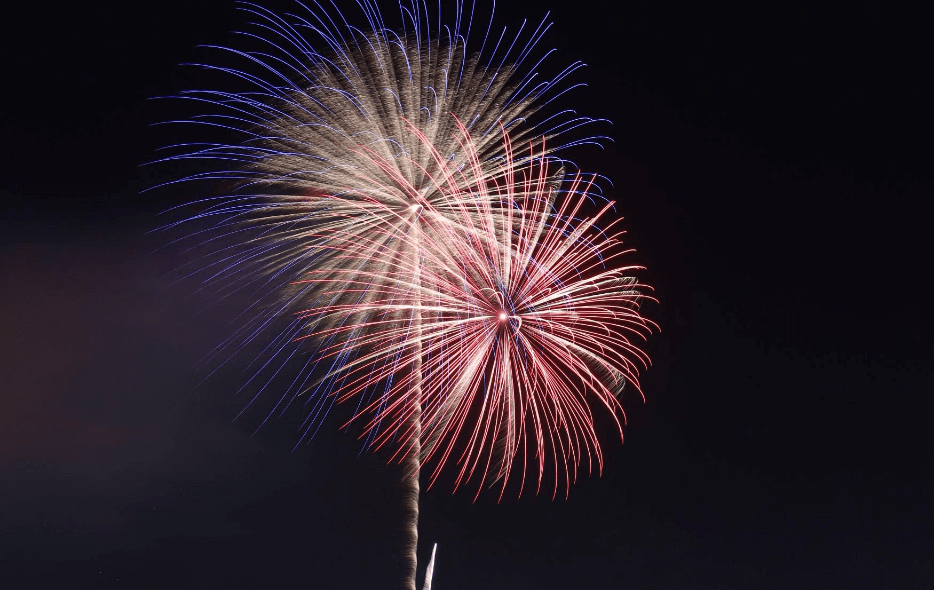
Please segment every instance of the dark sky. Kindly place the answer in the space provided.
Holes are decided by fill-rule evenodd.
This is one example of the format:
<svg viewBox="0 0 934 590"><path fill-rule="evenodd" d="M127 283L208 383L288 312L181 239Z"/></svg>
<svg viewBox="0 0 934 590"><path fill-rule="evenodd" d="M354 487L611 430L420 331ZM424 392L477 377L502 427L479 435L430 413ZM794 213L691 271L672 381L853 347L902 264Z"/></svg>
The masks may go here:
<svg viewBox="0 0 934 590"><path fill-rule="evenodd" d="M558 46L563 60L584 59L589 89L570 99L589 115L610 117L615 145L586 155L589 166L613 178L619 211L662 303L648 310L663 328L647 345L655 364L644 376L645 404L629 398L625 445L608 440L606 474L575 485L568 500L508 499L433 491L422 497L421 553L440 542L435 589L696 588L934 588L934 475L928 402L934 380L930 295L932 54L921 14L877 7L877 12L818 11L779 4L721 11L664 4L612 10L593 0L561 4L549 1L503 7L500 24L552 11L558 22L544 44ZM79 588L369 588L387 586L400 497L382 456L357 456L357 442L331 424L313 445L291 452L297 421L286 418L252 436L255 419L232 421L246 400L233 394L243 375L225 374L199 387L198 359L226 334L230 305L197 315L190 283L173 284L170 272L178 260L149 230L158 225L157 211L195 197L187 191L138 194L170 172L139 168L169 136L148 126L167 116L149 97L199 85L204 74L177 64L200 57L196 44L224 41L242 19L230 2L170 2L141 5L27 4L5 14L0 197L0 581L4 588L44 588L53 582Z"/></svg>

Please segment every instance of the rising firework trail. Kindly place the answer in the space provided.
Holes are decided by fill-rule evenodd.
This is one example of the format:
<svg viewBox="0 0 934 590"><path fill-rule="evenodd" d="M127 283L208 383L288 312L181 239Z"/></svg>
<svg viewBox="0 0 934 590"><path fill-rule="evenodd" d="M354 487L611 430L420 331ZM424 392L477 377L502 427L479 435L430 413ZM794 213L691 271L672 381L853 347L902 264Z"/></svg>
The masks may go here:
<svg viewBox="0 0 934 590"><path fill-rule="evenodd" d="M242 314L239 326L208 358L218 369L245 347L261 344L257 370L244 386L260 383L255 401L285 368L299 362L299 370L269 414L283 413L302 396L309 411L301 439L312 437L345 385L346 368L366 354L366 346L347 346L324 362L320 352L348 334L336 332L331 342L318 340L312 353L295 343L323 325L299 310L345 307L353 296L359 305L373 304L391 278L372 272L390 260L408 259L414 277L420 276L422 241L438 244L440 230L465 234L483 225L479 215L506 215L504 207L477 201L491 196L471 190L471 185L501 182L506 157L501 133L506 129L515 141L545 138L536 157L550 159L568 147L607 140L585 131L600 121L549 104L582 84L572 81L582 62L551 69L552 51L538 48L551 23L547 17L507 29L477 15L473 4L458 3L447 23L418 2L393 6L399 26L391 27L375 2L358 2L366 26L358 27L335 7L297 5L295 14L277 14L251 2L239 4L252 21L237 47L209 46L217 61L198 65L230 79L228 90L193 90L177 96L201 108L201 114L170 122L211 129L217 141L183 143L168 149L163 161L220 164L181 180L216 180L231 188L229 194L202 201L202 210L186 219L189 241L208 250L204 258L195 259L185 272L202 277L204 288L219 297L248 292L253 302ZM420 407L411 405L394 428L370 427L366 447L386 444L379 434L400 429L409 435L399 437L410 525L403 560L405 587L414 588L422 430ZM405 382L405 399L423 399L420 363L434 352L413 355L400 349L380 360L397 382ZM296 280L315 270L350 282L355 270L372 273L369 285L354 295L324 291L320 282ZM377 330L405 328L416 348L422 345L423 315L417 303L407 311L395 310ZM361 407L401 392L389 378L360 394ZM458 191L440 190L437 182L440 171L471 168L470 176L449 175L446 183L466 182ZM350 262L340 254L340 245L357 240L373 246ZM354 337L362 338L375 328L360 315L341 321L359 323ZM474 167L461 143L468 133L471 153L482 165ZM422 225L423 210L435 219Z"/></svg>
<svg viewBox="0 0 934 590"><path fill-rule="evenodd" d="M435 562L437 547L437 543L435 543L432 548L431 556L427 567L426 572L425 580L423 586L423 590L431 590L432 580Z"/></svg>

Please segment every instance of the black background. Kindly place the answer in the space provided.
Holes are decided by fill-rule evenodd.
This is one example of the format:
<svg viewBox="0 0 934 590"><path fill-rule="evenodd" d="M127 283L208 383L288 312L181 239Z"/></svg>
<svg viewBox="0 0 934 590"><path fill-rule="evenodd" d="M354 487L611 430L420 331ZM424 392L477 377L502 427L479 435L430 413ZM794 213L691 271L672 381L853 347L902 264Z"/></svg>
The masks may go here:
<svg viewBox="0 0 934 590"><path fill-rule="evenodd" d="M439 542L435 589L564 588L934 588L929 398L934 347L928 302L931 177L931 51L921 14L894 8L822 10L780 4L722 9L653 3L650 7L548 2L499 6L500 25L552 11L557 23L542 45L559 47L559 61L585 60L587 89L566 99L590 115L610 118L615 144L577 158L614 180L613 196L662 304L648 310L663 328L647 345L654 363L643 379L647 402L629 399L625 445L608 440L606 474L577 483L568 499L472 497L438 489L423 495L420 555ZM24 6L4 13L0 198L0 582L4 587L245 588L385 587L390 583L399 496L382 456L358 456L355 439L331 429L292 453L297 423L284 418L251 437L256 421L231 421L246 401L233 395L242 375L225 374L200 386L195 364L227 331L224 306L198 315L187 283L173 285L168 273L177 262L151 233L161 209L194 198L189 189L139 194L167 173L140 167L168 137L148 126L166 116L150 97L199 86L201 73L177 64L202 57L195 45L225 41L244 19L230 1Z"/></svg>

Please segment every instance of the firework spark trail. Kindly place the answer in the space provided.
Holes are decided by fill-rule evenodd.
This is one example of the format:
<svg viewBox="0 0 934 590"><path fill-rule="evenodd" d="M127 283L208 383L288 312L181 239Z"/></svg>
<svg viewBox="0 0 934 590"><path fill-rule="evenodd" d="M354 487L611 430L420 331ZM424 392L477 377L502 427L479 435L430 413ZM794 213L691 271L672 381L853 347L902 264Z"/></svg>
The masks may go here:
<svg viewBox="0 0 934 590"><path fill-rule="evenodd" d="M423 586L423 590L431 590L432 579L435 561L437 546L437 542L433 546L431 556L428 565L426 569L426 573L425 580Z"/></svg>
<svg viewBox="0 0 934 590"><path fill-rule="evenodd" d="M405 255L403 246L386 255L377 232L365 240L353 232L332 234L327 246L336 258L333 268L311 270L295 285L328 294L335 304L304 310L309 333L301 338L330 344L318 350L324 360L350 347L360 352L354 359L335 368L343 385L332 393L341 401L363 397L373 400L359 408L356 419L363 420L372 448L398 443L394 458L404 462L416 444L426 461L434 460L432 484L446 464L458 464L455 488L476 478L479 491L485 483L501 481L501 495L513 471L521 472L520 496L528 467L537 471L536 494L547 472L554 476L554 497L562 480L568 490L580 466L602 471L602 457L592 408L603 408L622 434L622 408L616 397L628 381L639 391L638 374L649 360L638 344L655 325L639 314L638 306L649 290L630 275L639 266L619 265L618 258L627 255L614 221L599 229L612 203L590 218L581 214L583 199L555 199L542 147L517 164L504 131L504 161L492 177L481 164L466 128L461 126L458 141L470 164L464 169L447 164L438 153L433 182L447 202L460 204L456 219L427 203L409 221L412 229L398 237L420 256ZM579 176L568 189L571 194L587 193ZM395 367L416 364L421 370L400 373ZM382 359L395 355L399 365L387 365ZM460 195L466 189L476 194L472 199ZM398 322L398 314L407 314L408 322Z"/></svg>
<svg viewBox="0 0 934 590"><path fill-rule="evenodd" d="M412 411L406 417L403 428L412 434L403 441L404 454L402 461L403 514L406 523L405 528L406 538L402 548L402 576L400 580L403 588L414 587L417 571L417 556L421 453L421 402L422 398L421 383L422 366L421 333L422 318L419 300L416 296L412 317L411 327L415 337L410 372L411 379L407 398ZM411 282L417 289L420 285L421 261L419 226L416 222L410 230L413 241L410 255L414 265L414 274Z"/></svg>

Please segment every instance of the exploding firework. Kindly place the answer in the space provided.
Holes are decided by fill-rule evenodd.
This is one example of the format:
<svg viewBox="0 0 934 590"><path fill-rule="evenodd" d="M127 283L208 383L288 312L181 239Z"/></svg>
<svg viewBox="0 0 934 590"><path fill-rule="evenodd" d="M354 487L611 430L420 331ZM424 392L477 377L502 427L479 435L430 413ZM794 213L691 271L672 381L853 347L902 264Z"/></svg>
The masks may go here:
<svg viewBox="0 0 934 590"><path fill-rule="evenodd" d="M229 77L236 89L187 91L179 97L205 107L203 114L172 122L211 127L221 141L178 144L162 160L208 162L221 165L181 180L218 180L233 187L228 195L209 199L201 212L171 226L202 224L185 237L209 252L186 267L217 297L244 291L252 300L238 327L207 359L218 369L240 351L260 343L259 368L243 387L260 382L255 401L287 366L299 366L269 415L284 412L301 397L308 409L301 439L311 438L336 399L358 398L360 413L376 420L366 426L368 448L398 442L396 457L405 465L411 519L407 586L413 587L420 458L433 457L443 466L471 420L476 426L464 460L475 462L458 480L470 479L482 458L509 457L491 477L508 481L517 452L524 462L531 451L541 467L549 449L569 463L600 458L596 440L575 438L591 431L587 395L618 411L613 392L636 373L623 354L588 348L594 342L557 345L570 334L535 340L531 299L504 299L512 270L532 260L510 259L511 231L525 231L524 239L560 252L559 244L540 240L563 233L579 248L594 225L570 223L579 206L556 204L553 187L564 175L562 163L551 166L553 155L568 147L607 139L578 131L603 121L548 107L552 100L581 85L569 82L582 63L574 62L546 79L539 73L552 51L538 52L538 43L551 25L547 16L537 25L524 22L514 33L475 18L474 7L458 2L451 24L430 16L424 3L398 4L400 27L393 31L374 2L358 2L369 26L358 29L336 9L300 7L299 14L280 15L248 2L240 6L254 20L241 49L212 46L230 65L198 64ZM582 319L564 325L551 316L533 316L538 326L588 331L604 318L581 304ZM501 139L507 130L514 141L541 140L531 160L514 159ZM641 292L637 284L616 278L616 308L636 303ZM491 306L496 296L503 319L488 326L470 315ZM516 185L513 174L535 161L539 184ZM548 375L541 345L551 345L551 364L565 354L570 365ZM439 358L454 350L472 362L439 366ZM488 386L497 401L470 413ZM480 327L495 336L492 350L477 340ZM456 348L452 336L473 338L476 348ZM471 280L457 291L452 278L457 271ZM474 318L455 331L453 317ZM457 297L462 307L434 308ZM579 175L567 195L583 192ZM586 386L572 407L577 380ZM548 394L546 375L562 394ZM565 302L582 294L562 291ZM528 433L536 433L532 447L524 442ZM459 257L469 272L452 264ZM567 275L570 266L551 269ZM516 341L504 347L507 333Z"/></svg>
<svg viewBox="0 0 934 590"><path fill-rule="evenodd" d="M420 460L433 461L432 483L447 464L457 464L456 487L476 478L479 490L487 481L501 481L501 495L513 473L521 474L520 495L530 467L536 474L536 493L546 472L554 477L553 496L562 480L569 487L582 464L590 471L602 469L602 454L595 426L595 408L613 419L621 436L619 393L627 383L639 390L638 373L649 361L639 345L654 325L638 313L649 289L632 277L638 266L620 264L631 251L623 246L616 219L599 228L613 205L609 202L592 218L581 215L588 189L578 175L565 191L575 198L558 198L540 146L517 164L507 134L503 133L504 160L493 172L482 163L466 129L461 126L457 144L469 164L457 167L435 151L431 180L442 207L427 202L409 211L391 238L402 244L387 251L386 237L376 232L364 239L354 232L329 232L326 247L334 257L331 267L311 269L294 287L311 289L319 303L299 313L308 333L301 338L316 343L316 362L328 365L328 374L307 389L313 394L361 400L357 419L364 419L368 445L377 448L401 441L393 456L404 461L408 453L421 452ZM404 194L417 191L376 155L370 154L382 174L357 182ZM429 141L412 127L430 150Z"/></svg>

